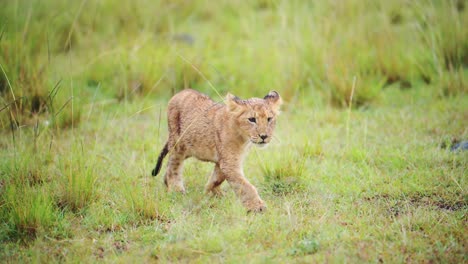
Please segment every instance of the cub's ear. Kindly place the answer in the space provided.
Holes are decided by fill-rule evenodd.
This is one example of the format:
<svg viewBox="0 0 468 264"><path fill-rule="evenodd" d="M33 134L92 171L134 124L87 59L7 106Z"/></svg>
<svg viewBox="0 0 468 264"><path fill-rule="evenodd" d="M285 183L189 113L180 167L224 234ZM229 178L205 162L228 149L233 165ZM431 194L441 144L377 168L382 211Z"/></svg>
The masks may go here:
<svg viewBox="0 0 468 264"><path fill-rule="evenodd" d="M230 112L235 111L240 107L240 103L241 99L234 95L230 93L229 92L226 96L226 104Z"/></svg>
<svg viewBox="0 0 468 264"><path fill-rule="evenodd" d="M271 106L272 108L275 112L279 112L279 109L282 103L282 100L278 92L274 91L270 91L264 98Z"/></svg>

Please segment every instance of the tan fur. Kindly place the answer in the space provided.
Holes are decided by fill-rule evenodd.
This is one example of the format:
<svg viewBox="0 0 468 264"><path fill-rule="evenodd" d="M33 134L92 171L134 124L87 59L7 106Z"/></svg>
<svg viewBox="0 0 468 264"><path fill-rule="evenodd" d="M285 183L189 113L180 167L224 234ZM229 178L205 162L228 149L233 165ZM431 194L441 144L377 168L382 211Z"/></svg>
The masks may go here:
<svg viewBox="0 0 468 264"><path fill-rule="evenodd" d="M244 176L242 168L243 159L246 151L251 143L264 145L270 142L275 126L276 120L282 100L277 92L270 92L264 99L254 98L242 100L230 94L226 95L226 105L212 101L209 97L194 90L186 89L173 96L168 105L168 116L169 138L166 146L160 156L156 169L152 172L154 176L158 173L162 160L167 152L169 152L169 160L165 177L165 182L169 190L185 192L182 176L182 163L186 158L193 157L203 161L215 162L214 170L205 188L207 193L220 194L220 186L226 179L246 208L250 211L262 211L266 208L256 189Z"/></svg>

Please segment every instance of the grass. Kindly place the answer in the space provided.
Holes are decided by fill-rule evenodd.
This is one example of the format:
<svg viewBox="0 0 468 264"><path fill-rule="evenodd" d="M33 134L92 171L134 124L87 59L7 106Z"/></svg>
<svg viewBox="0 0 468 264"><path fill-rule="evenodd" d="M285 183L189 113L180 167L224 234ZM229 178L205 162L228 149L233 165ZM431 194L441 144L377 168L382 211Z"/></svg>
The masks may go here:
<svg viewBox="0 0 468 264"><path fill-rule="evenodd" d="M248 156L245 166L246 175L259 189L269 208L265 214L247 215L228 185L223 186L226 196L218 199L206 197L202 190L212 165L189 160L184 171L188 193L184 196L166 193L161 178L150 178L149 172L166 135L164 117L158 137L159 111L140 111L147 108L158 109L152 100L139 100L127 103L123 110L119 104L105 106L93 115L93 121L82 123L80 127L60 134L43 134L44 145L38 144L39 153L48 151L52 139L51 155L57 159L65 157L62 165L58 160L50 165L48 179L31 185L4 184L2 194L3 239L2 256L12 261L32 259L43 261L122 261L134 259L168 261L275 261L387 261L429 261L456 262L463 261L466 224L466 153L453 153L439 147L446 138L467 135L462 122L468 98L433 99L423 87L405 91L387 90L385 97L397 101L401 106L383 104L377 109L351 111L349 142L343 142L349 112L335 108L314 109L313 113L306 107L284 112L279 121L277 140L267 150L253 150ZM61 206L62 190L93 193L92 197L67 195L71 202L86 205L77 211L71 206ZM90 174L95 184L76 185L69 181L69 170L77 172L84 182ZM21 224L16 216L18 208L29 213L21 218L35 224ZM2 143L8 150L14 147L9 137L2 137ZM22 234L31 226L38 230L33 236ZM67 155L74 155L75 164L70 166ZM17 147L18 155L28 156L28 152ZM27 196L13 195L22 187ZM309 138L319 138L316 143L306 143ZM423 104L427 97L433 104ZM22 139L27 142L29 135L23 135ZM3 175L4 182L12 176ZM37 205L29 207L30 199ZM86 156L89 163L80 162ZM87 142L82 149L81 141Z"/></svg>
<svg viewBox="0 0 468 264"><path fill-rule="evenodd" d="M169 3L144 0L130 1L79 1L65 4L58 0L38 1L9 1L0 11L0 217L0 258L7 262L232 262L269 262L427 262L466 263L467 219L467 152L449 152L453 142L467 139L466 121L468 112L467 81L467 9L463 1L343 1L339 3L312 1L220 1L215 3L176 1ZM274 140L266 150L252 149L244 164L245 173L269 208L264 214L248 214L227 184L223 184L224 197L214 198L205 195L203 189L212 169L211 164L188 160L183 173L188 193L184 196L166 192L161 176L153 179L150 172L167 137L166 106L170 95L184 87L192 87L210 95L218 102L228 90L241 97L260 96L273 89L278 90L285 100Z"/></svg>
<svg viewBox="0 0 468 264"><path fill-rule="evenodd" d="M61 180L59 187L57 202L59 207L66 207L72 211L75 212L82 210L95 199L95 190L97 186L97 178L95 173L93 170L96 166L93 164L86 164L79 159L84 158L81 154L79 158L70 157L68 161L58 161L64 163L59 170L64 174L60 176Z"/></svg>

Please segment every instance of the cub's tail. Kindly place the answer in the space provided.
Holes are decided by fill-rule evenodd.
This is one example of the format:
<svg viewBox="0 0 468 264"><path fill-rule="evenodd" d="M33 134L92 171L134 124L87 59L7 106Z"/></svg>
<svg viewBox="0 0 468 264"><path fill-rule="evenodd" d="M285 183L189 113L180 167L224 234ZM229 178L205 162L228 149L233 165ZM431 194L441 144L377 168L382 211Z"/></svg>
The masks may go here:
<svg viewBox="0 0 468 264"><path fill-rule="evenodd" d="M166 143L159 156L158 159L157 163L155 167L152 171L152 176L156 176L160 171L162 164L163 160L168 153L168 143Z"/></svg>

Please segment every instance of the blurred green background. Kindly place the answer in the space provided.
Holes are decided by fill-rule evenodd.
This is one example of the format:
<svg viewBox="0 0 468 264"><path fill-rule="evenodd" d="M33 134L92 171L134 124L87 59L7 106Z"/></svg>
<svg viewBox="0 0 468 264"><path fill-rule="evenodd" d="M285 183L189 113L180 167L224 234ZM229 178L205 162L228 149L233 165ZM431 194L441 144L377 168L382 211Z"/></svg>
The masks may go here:
<svg viewBox="0 0 468 264"><path fill-rule="evenodd" d="M58 109L72 97L77 109L93 97L126 100L139 96L168 97L180 89L190 87L212 95L224 94L228 90L242 97L260 96L273 89L278 90L289 103L298 101L315 106L331 105L341 107L348 106L354 79L355 83L354 105L359 106L377 103L382 89L392 85L405 89L422 85L434 90L434 96L451 96L467 93L468 35L468 19L466 2L461 0L384 1L362 0L332 1L277 1L269 0L247 1L226 0L216 1L154 1L146 0L124 1L109 1L16 0L3 2L0 12L0 61L3 71L0 77L0 91L4 104L12 103L13 98L18 100L15 111L16 119L21 119L20 113L50 111L49 104L56 104ZM57 85L59 91L54 102L50 102L50 95Z"/></svg>

